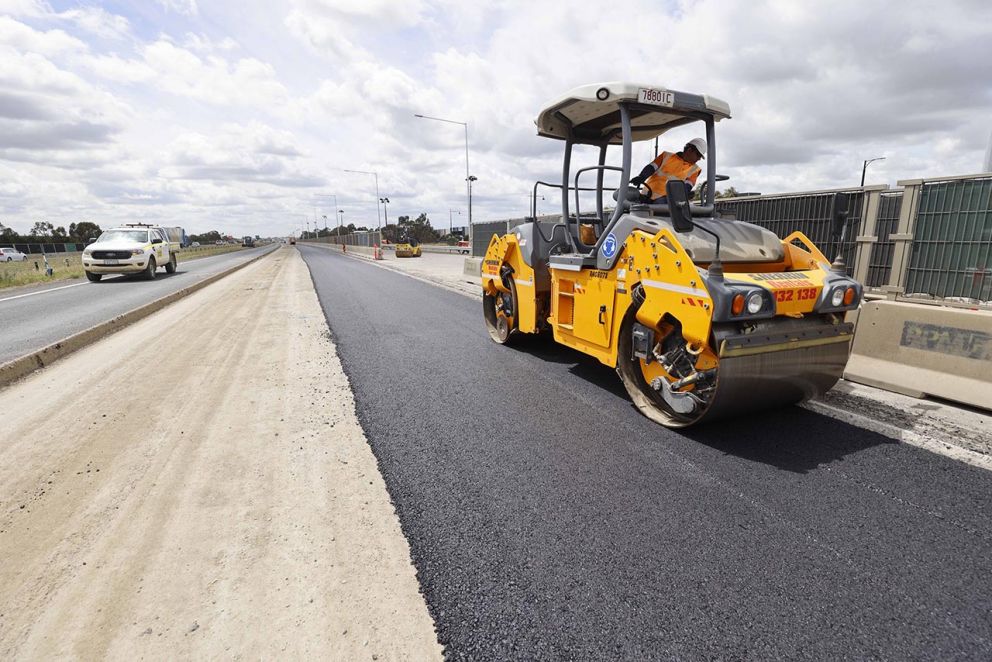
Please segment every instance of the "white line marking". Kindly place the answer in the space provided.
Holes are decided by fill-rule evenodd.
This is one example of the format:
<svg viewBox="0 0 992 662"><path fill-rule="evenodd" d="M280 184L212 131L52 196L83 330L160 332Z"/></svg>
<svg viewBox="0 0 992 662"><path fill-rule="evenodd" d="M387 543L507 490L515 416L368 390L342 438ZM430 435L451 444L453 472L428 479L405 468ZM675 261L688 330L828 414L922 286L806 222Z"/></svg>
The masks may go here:
<svg viewBox="0 0 992 662"><path fill-rule="evenodd" d="M84 282L43 290L29 293L6 298L0 299L0 303L7 301L13 300L36 295L52 292L82 285L86 285L90 283Z"/></svg>
<svg viewBox="0 0 992 662"><path fill-rule="evenodd" d="M901 442L921 448L985 470L992 470L992 457L948 443L933 441L912 430L906 430L855 412L845 410L829 404L813 400L800 404L801 407L885 436Z"/></svg>
<svg viewBox="0 0 992 662"><path fill-rule="evenodd" d="M641 280L643 286L658 289L666 290L678 293L702 297L708 299L710 298L707 291L696 288L692 288L651 280Z"/></svg>

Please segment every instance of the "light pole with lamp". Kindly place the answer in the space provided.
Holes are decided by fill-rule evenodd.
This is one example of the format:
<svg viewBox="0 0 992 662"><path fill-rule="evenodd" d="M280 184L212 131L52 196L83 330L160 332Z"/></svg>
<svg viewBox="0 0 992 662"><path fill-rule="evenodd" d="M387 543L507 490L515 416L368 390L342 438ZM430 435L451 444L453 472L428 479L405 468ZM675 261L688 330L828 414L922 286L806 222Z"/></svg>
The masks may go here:
<svg viewBox="0 0 992 662"><path fill-rule="evenodd" d="M336 211L338 206L336 194L313 194L317 197L321 197L325 198L329 197L333 199L334 203L334 208ZM325 224L325 230L326 228L326 221L327 217L324 214ZM335 212L335 216L337 216L336 214Z"/></svg>
<svg viewBox="0 0 992 662"><path fill-rule="evenodd" d="M467 197L468 201L468 235L467 239L471 242L472 222L472 181L478 181L476 177L470 175L469 158L468 123L442 118L415 114L414 116L418 118L438 121L462 125L464 128L465 146L466 168Z"/></svg>
<svg viewBox="0 0 992 662"><path fill-rule="evenodd" d="M864 187L865 181L865 177L867 165L875 161L883 160L887 157L877 157L872 159L866 160L864 161L863 166L861 181L861 187Z"/></svg>
<svg viewBox="0 0 992 662"><path fill-rule="evenodd" d="M532 192L528 194L529 207L528 208L528 213L532 211L533 213L532 219L536 222L538 214L537 207L537 199L544 201L547 199L543 195L539 195L539 197L536 193Z"/></svg>
<svg viewBox="0 0 992 662"><path fill-rule="evenodd" d="M390 201L388 197L384 197L379 200L383 205L383 211L384 225L388 225L388 209L387 205L388 205Z"/></svg>
<svg viewBox="0 0 992 662"><path fill-rule="evenodd" d="M372 175L375 180L375 189L377 213L377 228L381 233L381 219L379 207L379 201L378 180L376 172L344 169L342 170L345 172Z"/></svg>
<svg viewBox="0 0 992 662"><path fill-rule="evenodd" d="M452 233L452 214L455 213L461 214L460 210L455 210L449 209L449 237Z"/></svg>

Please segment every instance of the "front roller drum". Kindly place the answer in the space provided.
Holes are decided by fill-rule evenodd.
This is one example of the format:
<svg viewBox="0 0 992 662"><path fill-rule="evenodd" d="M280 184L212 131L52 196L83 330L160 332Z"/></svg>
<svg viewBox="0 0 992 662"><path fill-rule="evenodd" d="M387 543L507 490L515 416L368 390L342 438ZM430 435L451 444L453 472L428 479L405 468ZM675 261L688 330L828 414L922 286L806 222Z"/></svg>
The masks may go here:
<svg viewBox="0 0 992 662"><path fill-rule="evenodd" d="M504 286L510 291L499 290L494 296L484 292L483 297L483 310L487 329L493 341L505 345L515 334L517 330L518 301L516 289L512 277L506 276L503 281Z"/></svg>
<svg viewBox="0 0 992 662"><path fill-rule="evenodd" d="M683 428L703 422L795 404L823 394L832 388L841 377L848 358L850 337L840 338L833 342L719 359L715 385L704 404L700 404L687 413L676 411L660 392L652 387L646 376L646 365L644 359L633 357L630 326L625 323L628 328L620 337L617 371L635 405L647 417L669 428Z"/></svg>

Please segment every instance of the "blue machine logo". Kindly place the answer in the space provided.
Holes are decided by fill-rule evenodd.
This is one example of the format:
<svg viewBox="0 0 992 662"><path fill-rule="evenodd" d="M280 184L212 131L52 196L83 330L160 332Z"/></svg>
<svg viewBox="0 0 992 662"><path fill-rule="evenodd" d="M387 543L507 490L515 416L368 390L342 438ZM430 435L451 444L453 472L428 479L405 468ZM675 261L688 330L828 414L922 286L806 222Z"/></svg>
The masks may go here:
<svg viewBox="0 0 992 662"><path fill-rule="evenodd" d="M610 233L605 240L602 247L602 253L604 257L611 258L616 254L618 246L617 245L617 240L614 234Z"/></svg>

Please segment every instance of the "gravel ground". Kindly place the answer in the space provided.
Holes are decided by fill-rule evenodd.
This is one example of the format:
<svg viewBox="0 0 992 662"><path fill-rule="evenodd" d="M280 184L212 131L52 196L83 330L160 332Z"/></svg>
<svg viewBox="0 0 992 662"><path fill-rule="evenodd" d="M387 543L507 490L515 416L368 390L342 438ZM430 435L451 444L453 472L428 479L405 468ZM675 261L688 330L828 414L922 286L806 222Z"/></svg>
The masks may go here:
<svg viewBox="0 0 992 662"><path fill-rule="evenodd" d="M992 518L988 517L992 473L798 407L675 432L655 425L635 412L613 371L563 347L535 339L513 348L494 345L486 336L478 302L326 250L303 247L320 299L354 392L358 415L392 496L447 658L476 660L601 659L987 659L992 657Z"/></svg>
<svg viewBox="0 0 992 662"><path fill-rule="evenodd" d="M439 660L441 653L393 507L357 419L352 398L305 267L294 248L282 250L0 392L3 432L0 442L0 659L251 659Z"/></svg>

